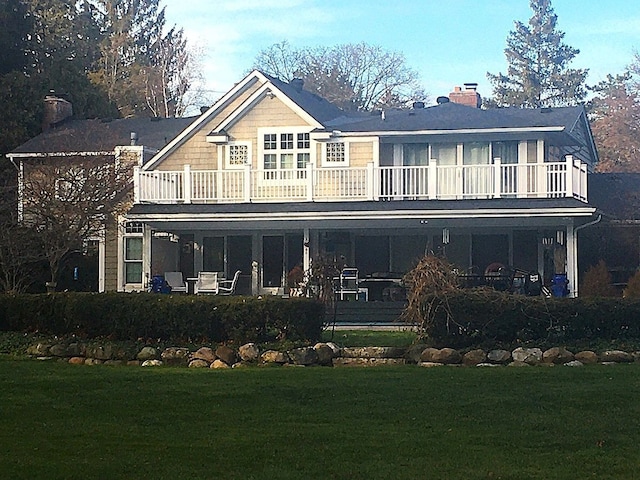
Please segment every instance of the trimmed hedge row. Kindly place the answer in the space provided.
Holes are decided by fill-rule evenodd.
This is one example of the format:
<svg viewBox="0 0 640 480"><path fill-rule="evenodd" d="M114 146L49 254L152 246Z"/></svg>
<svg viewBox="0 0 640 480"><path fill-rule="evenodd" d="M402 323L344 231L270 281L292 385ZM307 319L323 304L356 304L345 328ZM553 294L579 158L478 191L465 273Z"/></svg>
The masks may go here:
<svg viewBox="0 0 640 480"><path fill-rule="evenodd" d="M640 299L602 298L560 298L528 297L483 289L479 290L459 290L424 299L423 312L430 303L434 314L429 318L423 318L422 333L438 344L459 348L486 343L504 342L509 343L546 340L557 343L599 339L604 340L640 340Z"/></svg>
<svg viewBox="0 0 640 480"><path fill-rule="evenodd" d="M320 338L324 320L324 305L305 299L284 299L277 297L236 297L169 295L146 293L131 294L117 293L92 294L88 293L58 293L50 295L0 295L0 331L36 331L47 334L60 335L74 334L90 338L107 336L116 340L157 339L166 340L189 339L206 339L213 342L260 342L284 339L295 341L314 341Z"/></svg>

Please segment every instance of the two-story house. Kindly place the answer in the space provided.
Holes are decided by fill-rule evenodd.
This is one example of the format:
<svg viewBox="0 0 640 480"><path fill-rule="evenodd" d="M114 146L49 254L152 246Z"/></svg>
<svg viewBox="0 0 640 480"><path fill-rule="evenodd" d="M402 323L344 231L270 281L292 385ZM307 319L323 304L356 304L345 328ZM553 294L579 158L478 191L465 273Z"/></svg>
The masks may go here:
<svg viewBox="0 0 640 480"><path fill-rule="evenodd" d="M447 97L439 97L437 105L428 107L417 101L411 109L346 113L306 89L300 79L285 83L254 70L235 86L134 173L135 197L120 244L143 242L141 258L127 258L127 248L120 249L121 290L142 289L150 276L178 268L188 278L200 271L217 271L230 275L238 269L243 273L240 291L256 293L282 293L288 272L297 265L307 269L315 256L326 254L355 269L362 278L396 276L408 270L427 252L443 253L461 272L483 272L504 265L541 273L548 283L555 273L566 273L572 295L578 295L577 232L594 220L595 208L588 203L587 176L598 159L584 107L528 109L511 108L483 110L474 83L456 89Z"/></svg>

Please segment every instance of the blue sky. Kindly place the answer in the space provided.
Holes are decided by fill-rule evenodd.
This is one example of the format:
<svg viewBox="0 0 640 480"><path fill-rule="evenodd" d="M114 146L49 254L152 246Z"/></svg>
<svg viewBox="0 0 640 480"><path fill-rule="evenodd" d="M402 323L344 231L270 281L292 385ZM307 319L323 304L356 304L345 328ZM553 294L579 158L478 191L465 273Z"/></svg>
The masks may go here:
<svg viewBox="0 0 640 480"><path fill-rule="evenodd" d="M248 71L259 51L275 43L286 40L295 47L364 42L404 53L408 66L418 71L421 80L432 101L438 96L448 94L454 86L469 82L477 82L481 95L490 96L492 90L485 73L506 72L504 52L507 37L517 20L527 23L531 15L529 0L394 0L164 0L168 24L176 24L184 29L191 44L202 48L206 86L213 100L224 93ZM570 66L590 69L588 84L594 84L605 78L607 73L618 74L632 61L634 50L640 50L640 0L552 0L552 5L558 17L558 29L565 33L565 43L581 51Z"/></svg>

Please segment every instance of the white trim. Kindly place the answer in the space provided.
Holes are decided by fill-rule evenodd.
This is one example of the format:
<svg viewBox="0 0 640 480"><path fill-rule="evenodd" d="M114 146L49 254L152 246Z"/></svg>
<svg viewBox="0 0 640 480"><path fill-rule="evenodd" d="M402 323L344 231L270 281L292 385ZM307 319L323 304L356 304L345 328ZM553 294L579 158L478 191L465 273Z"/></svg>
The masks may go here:
<svg viewBox="0 0 640 480"><path fill-rule="evenodd" d="M306 126L293 126L291 127L259 127L257 130L257 140L258 152L256 165L258 170L265 170L264 161L264 156L268 154L272 154L276 155L276 170L282 170L280 163L280 155L290 153L293 155L293 166L290 170L304 171L306 169L298 168L297 159L297 154L302 153L309 153L309 163L313 163L316 156L316 143L311 140L311 134L312 127ZM293 149L281 149L281 134L293 134ZM276 149L268 150L264 150L264 136L269 134L276 135ZM297 148L297 134L309 134L309 148Z"/></svg>
<svg viewBox="0 0 640 480"><path fill-rule="evenodd" d="M11 153L10 157L21 158L34 158L57 157L82 156L110 156L115 155L115 149L110 151L80 151L58 152L42 152L20 153Z"/></svg>
<svg viewBox="0 0 640 480"><path fill-rule="evenodd" d="M393 136L399 136L436 135L467 134L480 133L484 134L503 133L533 133L560 132L564 131L566 127L559 126L555 127L515 127L493 128L473 128L445 130L420 130L410 131L406 130L396 131L372 131L358 132L348 131L340 132L341 136L347 137L378 136L382 137Z"/></svg>

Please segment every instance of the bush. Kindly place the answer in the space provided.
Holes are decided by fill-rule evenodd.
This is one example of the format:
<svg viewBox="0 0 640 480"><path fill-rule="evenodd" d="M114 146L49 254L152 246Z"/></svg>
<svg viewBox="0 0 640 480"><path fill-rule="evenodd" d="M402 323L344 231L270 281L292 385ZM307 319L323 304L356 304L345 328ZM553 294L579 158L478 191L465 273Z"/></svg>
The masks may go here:
<svg viewBox="0 0 640 480"><path fill-rule="evenodd" d="M640 271L637 271L629 280L626 287L623 292L623 298L640 298Z"/></svg>
<svg viewBox="0 0 640 480"><path fill-rule="evenodd" d="M606 263L601 259L598 264L594 266L592 266L585 272L582 284L580 288L580 296L599 297L615 297L619 296L618 293L612 284L612 277L608 270Z"/></svg>
<svg viewBox="0 0 640 480"><path fill-rule="evenodd" d="M194 339L221 342L271 341L277 339L286 339L294 341L312 341L320 338L324 320L324 306L317 302L305 299L296 299L204 296L106 293L102 294L72 293L61 293L49 295L0 295L0 331L26 331L57 335L73 334L87 338L108 337L119 340L153 339L172 340Z"/></svg>

